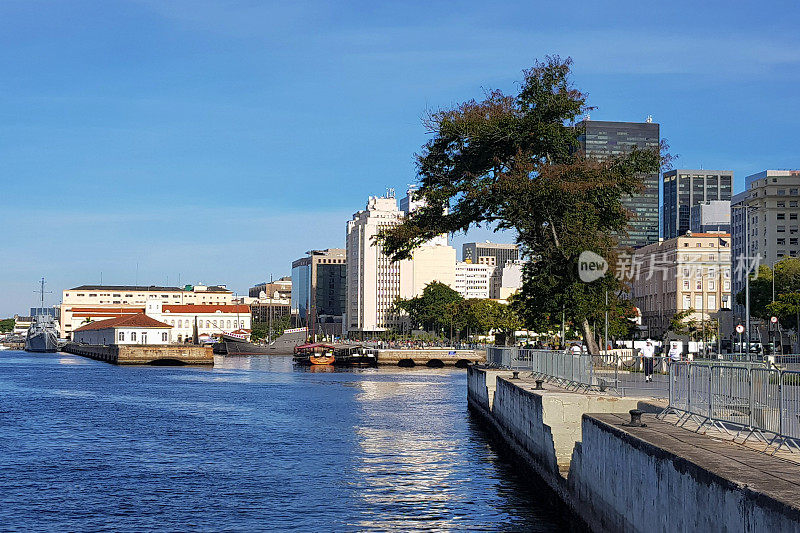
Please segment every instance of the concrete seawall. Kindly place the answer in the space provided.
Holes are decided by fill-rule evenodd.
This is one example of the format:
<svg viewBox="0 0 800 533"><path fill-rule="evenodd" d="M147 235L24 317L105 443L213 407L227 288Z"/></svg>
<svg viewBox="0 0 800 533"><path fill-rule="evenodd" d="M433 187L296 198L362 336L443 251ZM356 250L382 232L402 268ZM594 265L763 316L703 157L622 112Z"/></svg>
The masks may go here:
<svg viewBox="0 0 800 533"><path fill-rule="evenodd" d="M177 345L110 345L106 346L69 343L62 349L65 352L115 364L155 364L166 363L189 364L195 365L200 364L213 364L214 360L211 346Z"/></svg>
<svg viewBox="0 0 800 533"><path fill-rule="evenodd" d="M378 350L377 361L378 365L423 366L467 366L468 364L485 362L486 358L485 351L481 350L458 350L446 348L425 348L421 349L408 349L400 350L384 349Z"/></svg>
<svg viewBox="0 0 800 533"><path fill-rule="evenodd" d="M549 387L538 391L530 380L511 380L511 372L490 371L469 367L468 372L468 407L532 470L543 479L565 504L594 531L800 531L800 465L761 454L748 448L716 440L646 416L647 428L629 428L622 425L631 418L626 411L635 408L654 411L658 408L647 399L617 398L598 393L582 394ZM757 472L780 472L775 479L765 480ZM732 478L731 472L745 472L742 477ZM744 471L742 465L759 465Z"/></svg>

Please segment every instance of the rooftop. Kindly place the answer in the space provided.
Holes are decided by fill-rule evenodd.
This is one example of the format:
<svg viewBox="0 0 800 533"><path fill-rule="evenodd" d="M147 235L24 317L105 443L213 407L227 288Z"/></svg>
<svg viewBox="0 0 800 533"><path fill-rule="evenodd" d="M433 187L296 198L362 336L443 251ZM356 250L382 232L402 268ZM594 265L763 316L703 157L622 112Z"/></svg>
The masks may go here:
<svg viewBox="0 0 800 533"><path fill-rule="evenodd" d="M186 292L192 290L192 286L181 287L169 286L157 286L153 285L149 286L125 285L83 285L69 289L73 291L80 290L133 291L166 292ZM232 292L225 287L213 286L209 286L198 292Z"/></svg>
<svg viewBox="0 0 800 533"><path fill-rule="evenodd" d="M143 328L171 328L172 326L154 319L144 314L140 313L135 315L130 315L111 319L92 322L76 329L74 332L126 327Z"/></svg>

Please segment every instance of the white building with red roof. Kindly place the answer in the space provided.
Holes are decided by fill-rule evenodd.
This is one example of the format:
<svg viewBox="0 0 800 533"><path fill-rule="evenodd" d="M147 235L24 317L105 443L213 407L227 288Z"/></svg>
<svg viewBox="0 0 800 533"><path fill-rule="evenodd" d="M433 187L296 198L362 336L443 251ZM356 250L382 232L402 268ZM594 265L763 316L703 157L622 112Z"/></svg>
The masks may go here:
<svg viewBox="0 0 800 533"><path fill-rule="evenodd" d="M163 345L170 344L172 326L141 313L140 314L128 315L110 319L91 322L73 330L73 342L95 345L130 344Z"/></svg>
<svg viewBox="0 0 800 533"><path fill-rule="evenodd" d="M224 334L230 334L237 331L239 335L249 335L251 328L251 311L249 305L233 304L167 304L154 299L147 302L146 311L147 315L172 327L172 336L173 342L182 343L192 340L196 330L198 337L219 337Z"/></svg>

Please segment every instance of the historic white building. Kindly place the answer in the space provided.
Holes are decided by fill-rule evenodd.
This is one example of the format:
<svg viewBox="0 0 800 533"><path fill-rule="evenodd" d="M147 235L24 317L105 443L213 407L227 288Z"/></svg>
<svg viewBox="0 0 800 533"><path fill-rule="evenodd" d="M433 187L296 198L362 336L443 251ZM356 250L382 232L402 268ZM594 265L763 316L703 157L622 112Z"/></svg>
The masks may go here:
<svg viewBox="0 0 800 533"><path fill-rule="evenodd" d="M156 299L147 302L146 314L152 318L170 325L172 329L172 341L178 343L183 343L192 339L196 328L198 337L204 337L219 336L225 333L231 333L238 330L245 330L249 332L251 328L251 316L250 305L200 305L196 304L174 305L167 305Z"/></svg>
<svg viewBox="0 0 800 533"><path fill-rule="evenodd" d="M171 326L142 314L138 314L87 323L73 331L73 342L96 345L129 344L164 345L171 342Z"/></svg>
<svg viewBox="0 0 800 533"><path fill-rule="evenodd" d="M62 291L62 298L59 336L63 338L71 338L72 332L87 322L134 315L143 313L148 301L156 299L167 305L228 305L233 304L233 293L224 286L208 286L200 284L181 287L151 286L84 285Z"/></svg>

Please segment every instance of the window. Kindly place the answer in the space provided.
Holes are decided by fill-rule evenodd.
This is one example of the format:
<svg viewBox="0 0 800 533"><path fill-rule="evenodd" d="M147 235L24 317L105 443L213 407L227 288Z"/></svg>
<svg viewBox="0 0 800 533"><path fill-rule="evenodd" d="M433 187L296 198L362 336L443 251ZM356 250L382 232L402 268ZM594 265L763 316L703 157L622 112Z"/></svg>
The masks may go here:
<svg viewBox="0 0 800 533"><path fill-rule="evenodd" d="M794 200L796 201L790 201L789 204L790 207L798 207L798 201Z"/></svg>
<svg viewBox="0 0 800 533"><path fill-rule="evenodd" d="M790 245L798 245L798 238L790 238Z"/></svg>
<svg viewBox="0 0 800 533"><path fill-rule="evenodd" d="M785 220L785 213L777 213L777 220Z"/></svg>
<svg viewBox="0 0 800 533"><path fill-rule="evenodd" d="M683 297L683 310L689 309L691 306L691 298L689 294L684 294Z"/></svg>
<svg viewBox="0 0 800 533"><path fill-rule="evenodd" d="M696 280L695 287L696 290L702 290L702 280Z"/></svg>
<svg viewBox="0 0 800 533"><path fill-rule="evenodd" d="M118 335L118 339L120 342L124 342L125 338L125 335L123 331L120 331Z"/></svg>
<svg viewBox="0 0 800 533"><path fill-rule="evenodd" d="M716 289L716 283L714 279L712 279L708 281L708 290L711 291L715 291Z"/></svg>
<svg viewBox="0 0 800 533"><path fill-rule="evenodd" d="M722 301L722 307L725 308L729 308L729 296L727 295L723 295L721 299Z"/></svg>
<svg viewBox="0 0 800 533"><path fill-rule="evenodd" d="M162 342L167 342L168 333L164 332L162 334Z"/></svg>
<svg viewBox="0 0 800 533"><path fill-rule="evenodd" d="M724 281L723 288L724 291L730 291L730 281Z"/></svg>
<svg viewBox="0 0 800 533"><path fill-rule="evenodd" d="M724 278L729 279L731 274L731 273L730 269L725 269L723 272L723 274Z"/></svg>
<svg viewBox="0 0 800 533"><path fill-rule="evenodd" d="M786 190L784 189L779 189L777 192L778 195L781 196L785 196L786 192Z"/></svg>
<svg viewBox="0 0 800 533"><path fill-rule="evenodd" d="M796 213L790 213L789 218L791 220L797 220L798 218L798 214Z"/></svg>
<svg viewBox="0 0 800 533"><path fill-rule="evenodd" d="M702 294L698 294L696 295L695 296L695 306L694 306L696 310L702 310L703 306L703 298Z"/></svg>
<svg viewBox="0 0 800 533"><path fill-rule="evenodd" d="M137 338L136 332L131 332L130 337L131 341L134 342L138 339Z"/></svg>
<svg viewBox="0 0 800 533"><path fill-rule="evenodd" d="M784 238L778 238L777 241L777 245L785 245L786 243L786 239Z"/></svg>
<svg viewBox="0 0 800 533"><path fill-rule="evenodd" d="M142 332L141 335L141 342L142 344L146 344L147 342L147 332Z"/></svg>
<svg viewBox="0 0 800 533"><path fill-rule="evenodd" d="M786 230L786 226L782 225L778 225L776 229L777 232L785 232Z"/></svg>
<svg viewBox="0 0 800 533"><path fill-rule="evenodd" d="M784 201L778 201L776 204L777 207L779 208L783 208L786 206L786 202Z"/></svg>
<svg viewBox="0 0 800 533"><path fill-rule="evenodd" d="M794 189L790 189L790 195L795 196L799 195L798 194L798 189L796 188L792 188Z"/></svg>
<svg viewBox="0 0 800 533"><path fill-rule="evenodd" d="M227 322L227 328L229 328L230 330L231 326L231 322L229 319Z"/></svg>
<svg viewBox="0 0 800 533"><path fill-rule="evenodd" d="M685 277L689 277L690 275L690 270L688 267L684 267L683 270L683 276Z"/></svg>
<svg viewBox="0 0 800 533"><path fill-rule="evenodd" d="M710 294L707 301L708 303L707 309L711 310L715 310L717 306L716 303L716 295L714 294Z"/></svg>

